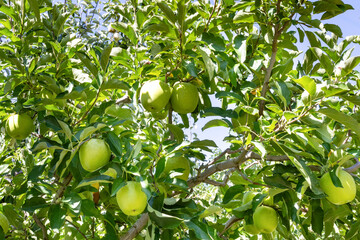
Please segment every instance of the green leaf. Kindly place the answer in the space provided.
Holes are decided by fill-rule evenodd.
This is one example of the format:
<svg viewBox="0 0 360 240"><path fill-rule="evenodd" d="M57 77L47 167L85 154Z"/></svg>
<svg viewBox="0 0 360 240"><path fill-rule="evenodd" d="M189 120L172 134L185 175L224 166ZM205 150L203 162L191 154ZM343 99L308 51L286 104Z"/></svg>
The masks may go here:
<svg viewBox="0 0 360 240"><path fill-rule="evenodd" d="M99 218L101 218L101 215L98 209L96 209L94 202L88 199L83 199L81 202L81 210L84 214L86 216L93 216Z"/></svg>
<svg viewBox="0 0 360 240"><path fill-rule="evenodd" d="M236 195L241 193L246 190L245 189L244 185L234 185L227 190L224 195L222 204L226 204L232 200Z"/></svg>
<svg viewBox="0 0 360 240"><path fill-rule="evenodd" d="M337 67L336 71L340 70L340 74L336 74L342 77L344 77L352 72L354 68L358 66L360 63L360 56L354 56L356 57L351 57L348 59L344 61L342 61L335 67Z"/></svg>
<svg viewBox="0 0 360 240"><path fill-rule="evenodd" d="M122 154L122 145L121 141L117 135L113 132L109 132L107 135L106 142L108 143L111 150L117 157L121 158Z"/></svg>
<svg viewBox="0 0 360 240"><path fill-rule="evenodd" d="M142 143L140 139L139 138L132 150L127 160L127 162L132 160L137 157L140 152L142 148Z"/></svg>
<svg viewBox="0 0 360 240"><path fill-rule="evenodd" d="M47 207L49 204L46 203L45 199L44 199L41 197L33 197L31 198L26 200L22 207L23 210L29 212L33 212L37 209Z"/></svg>
<svg viewBox="0 0 360 240"><path fill-rule="evenodd" d="M321 235L323 228L324 212L320 205L320 200L318 199L314 199L316 200L312 200L310 204L311 206L312 211L311 222L312 226L312 230L318 234Z"/></svg>
<svg viewBox="0 0 360 240"><path fill-rule="evenodd" d="M167 4L163 1L158 1L157 4L158 6L163 12L167 18L171 22L174 24L176 23L177 18L175 14Z"/></svg>
<svg viewBox="0 0 360 240"><path fill-rule="evenodd" d="M61 229L65 221L66 214L67 210L62 208L60 205L61 204L58 204L50 206L50 208L48 212L48 216L50 223L50 227L53 229Z"/></svg>
<svg viewBox="0 0 360 240"><path fill-rule="evenodd" d="M134 117L132 112L130 109L126 108L122 108L121 106L114 104L113 104L105 109L105 113L113 117L116 117L118 121L119 120L133 120Z"/></svg>
<svg viewBox="0 0 360 240"><path fill-rule="evenodd" d="M169 229L173 229L178 227L183 221L183 219L160 212L154 209L150 206L148 204L148 213L151 220L154 223L158 226L162 228Z"/></svg>
<svg viewBox="0 0 360 240"><path fill-rule="evenodd" d="M348 128L353 131L360 137L360 124L354 118L336 110L332 108L324 108L326 109L321 109L317 112L323 113L322 114L326 115L336 121L344 125Z"/></svg>
<svg viewBox="0 0 360 240"><path fill-rule="evenodd" d="M209 45L209 47L215 50L216 51L225 51L226 49L224 40L219 36L221 35L216 35L209 33L205 32L202 34L202 38L201 40L205 42Z"/></svg>
<svg viewBox="0 0 360 240"><path fill-rule="evenodd" d="M118 89L129 90L130 88L129 84L126 82L122 81L117 78L110 78L103 82L102 89L102 90L111 89Z"/></svg>
<svg viewBox="0 0 360 240"><path fill-rule="evenodd" d="M346 233L345 238L347 240L354 239L354 237L355 237L359 234L360 226L360 220L356 221L356 222L351 224L349 231Z"/></svg>
<svg viewBox="0 0 360 240"><path fill-rule="evenodd" d="M333 74L334 66L330 59L331 59L330 57L323 52L321 48L315 47L313 47L312 50L314 54L320 62L320 63L330 77Z"/></svg>
<svg viewBox="0 0 360 240"><path fill-rule="evenodd" d="M240 11L234 16L233 21L235 23L252 23L254 22L254 18L255 14L253 13L241 11Z"/></svg>
<svg viewBox="0 0 360 240"><path fill-rule="evenodd" d="M112 177L105 175L99 175L91 178L85 179L83 179L76 187L76 188L80 188L82 187L91 185L95 183L112 183Z"/></svg>
<svg viewBox="0 0 360 240"><path fill-rule="evenodd" d="M211 236L207 228L207 225L201 222L199 222L194 219L190 220L188 220L184 221L186 225L187 225L190 230L194 231L195 234L198 239L205 240L212 240L215 238L211 237Z"/></svg>
<svg viewBox="0 0 360 240"><path fill-rule="evenodd" d="M268 177L263 177L264 182L268 185L283 189L291 189L292 187L291 183L282 178L280 175L276 174L276 175Z"/></svg>
<svg viewBox="0 0 360 240"><path fill-rule="evenodd" d="M216 66L213 62L210 57L211 53L211 51L207 48L203 47L199 47L198 49L203 59L207 72L209 76L210 80L212 80L214 76Z"/></svg>
<svg viewBox="0 0 360 240"><path fill-rule="evenodd" d="M46 165L44 164L45 165L40 165L34 166L34 167L31 171L28 176L28 180L32 180L30 181L35 182L37 181L39 176L42 174L45 169Z"/></svg>
<svg viewBox="0 0 360 240"><path fill-rule="evenodd" d="M305 33L310 43L311 47L316 47L320 48L321 46L321 44L319 40L315 35L314 33L309 31L305 31Z"/></svg>
<svg viewBox="0 0 360 240"><path fill-rule="evenodd" d="M35 14L36 17L39 22L41 21L40 14L39 6L38 4L38 0L29 0L30 6L32 10Z"/></svg>
<svg viewBox="0 0 360 240"><path fill-rule="evenodd" d="M212 140L202 140L200 141L196 141L190 142L192 143L188 146L191 148L195 148L200 147L198 148L205 147L217 147L216 143Z"/></svg>
<svg viewBox="0 0 360 240"><path fill-rule="evenodd" d="M81 52L77 52L76 55L91 73L96 77L97 77L98 73L97 67L92 63L90 58L86 54Z"/></svg>
<svg viewBox="0 0 360 240"><path fill-rule="evenodd" d="M297 79L292 80L297 83L303 87L310 95L310 96L314 96L316 93L316 85L315 81L311 78L307 76L303 76L302 78L298 79Z"/></svg>
<svg viewBox="0 0 360 240"><path fill-rule="evenodd" d="M175 125L171 124L169 124L167 125L169 129L173 134L179 145L184 139L184 134L183 130L179 127Z"/></svg>
<svg viewBox="0 0 360 240"><path fill-rule="evenodd" d="M110 44L104 48L103 52L101 53L100 62L101 67L105 73L108 65L110 55L113 45L113 43Z"/></svg>
<svg viewBox="0 0 360 240"><path fill-rule="evenodd" d="M324 24L324 28L328 31L329 31L333 33L337 36L341 38L342 38L342 32L341 28L337 25L333 24Z"/></svg>
<svg viewBox="0 0 360 240"><path fill-rule="evenodd" d="M208 122L203 126L202 131L203 131L209 128L216 127L220 127L220 126L228 128L230 127L229 124L229 122L222 119L213 119Z"/></svg>

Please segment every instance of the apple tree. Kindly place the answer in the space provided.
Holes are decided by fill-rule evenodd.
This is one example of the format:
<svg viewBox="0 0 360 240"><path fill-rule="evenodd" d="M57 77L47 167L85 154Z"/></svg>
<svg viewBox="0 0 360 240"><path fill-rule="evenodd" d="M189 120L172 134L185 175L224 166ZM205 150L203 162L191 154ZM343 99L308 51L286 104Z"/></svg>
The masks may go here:
<svg viewBox="0 0 360 240"><path fill-rule="evenodd" d="M359 74L356 70L360 57L352 54L360 42L360 36L343 36L341 28L327 21L354 8L340 0L213 0L162 0L100 1L0 0L0 175L0 239L274 239L360 239L359 178L357 174L360 153ZM221 148L214 141L218 131L226 133L223 143L229 147ZM213 131L214 139L200 139L196 131ZM202 123L203 127L199 130L194 127Z"/></svg>

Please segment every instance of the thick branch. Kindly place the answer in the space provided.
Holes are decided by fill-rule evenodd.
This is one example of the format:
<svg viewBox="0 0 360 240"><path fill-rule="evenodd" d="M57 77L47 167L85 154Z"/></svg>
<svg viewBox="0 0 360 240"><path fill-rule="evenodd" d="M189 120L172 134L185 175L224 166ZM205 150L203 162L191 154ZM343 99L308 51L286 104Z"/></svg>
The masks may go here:
<svg viewBox="0 0 360 240"><path fill-rule="evenodd" d="M39 218L38 218L36 214L33 214L33 218L38 226L40 227L42 231L43 237L44 240L48 240L49 239L48 236L46 228Z"/></svg>
<svg viewBox="0 0 360 240"><path fill-rule="evenodd" d="M148 212L141 215L141 216L130 229L125 235L120 238L120 240L131 240L135 238L140 232L143 228L145 228L148 222L149 218Z"/></svg>

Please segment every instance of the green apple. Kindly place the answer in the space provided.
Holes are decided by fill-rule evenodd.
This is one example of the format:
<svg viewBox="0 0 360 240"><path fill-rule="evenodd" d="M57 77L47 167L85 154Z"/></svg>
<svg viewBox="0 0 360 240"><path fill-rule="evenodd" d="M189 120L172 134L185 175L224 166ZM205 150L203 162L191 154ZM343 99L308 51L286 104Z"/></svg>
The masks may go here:
<svg viewBox="0 0 360 240"><path fill-rule="evenodd" d="M261 206L257 207L253 215L253 217L254 225L258 228L260 232L265 233L269 233L273 232L276 228L278 224L278 217L276 212L273 208L266 206Z"/></svg>
<svg viewBox="0 0 360 240"><path fill-rule="evenodd" d="M0 213L0 224L2 228L4 233L7 233L9 229L9 222L6 216L2 213Z"/></svg>
<svg viewBox="0 0 360 240"><path fill-rule="evenodd" d="M196 86L190 83L182 82L180 83L176 83L173 88L173 91L171 97L171 104L174 111L181 114L185 114L193 112L196 108L198 104L199 98L199 94Z"/></svg>
<svg viewBox="0 0 360 240"><path fill-rule="evenodd" d="M256 193L251 191L249 191L245 193L243 197L242 204L245 204L251 201L252 201L252 200L256 195Z"/></svg>
<svg viewBox="0 0 360 240"><path fill-rule="evenodd" d="M143 106L147 111L152 112L158 112L164 109L167 104L169 101L171 94L171 89L168 84L159 80L155 80L153 81L149 81L144 84L141 89L140 94L140 99Z"/></svg>
<svg viewBox="0 0 360 240"><path fill-rule="evenodd" d="M336 187L333 183L330 176L330 173L328 172L323 175L320 180L320 185L323 190L327 195L327 199L332 203L336 205L341 205L350 202L354 200L356 195L356 185L354 180L352 176L347 172L343 170L339 169L336 173L337 176L340 180L343 187L344 188L338 187Z"/></svg>
<svg viewBox="0 0 360 240"><path fill-rule="evenodd" d="M129 216L136 216L143 212L145 209L147 205L147 198L146 194L142 191L141 184L137 182L133 181L128 181L125 186L120 189L116 194L116 196L117 202L120 208L123 213Z"/></svg>
<svg viewBox="0 0 360 240"><path fill-rule="evenodd" d="M86 171L93 172L99 169L108 163L110 159L111 153L111 151L108 145L104 140L100 139L94 139L91 139L83 144L80 148L79 153L80 162L82 166Z"/></svg>
<svg viewBox="0 0 360 240"><path fill-rule="evenodd" d="M260 233L260 230L253 224L247 224L244 226L244 230L248 233L252 235L256 235Z"/></svg>
<svg viewBox="0 0 360 240"><path fill-rule="evenodd" d="M26 137L30 135L30 133L34 131L34 125L33 121L29 115L25 114L14 114L9 117L6 122L5 128L8 135L16 139L21 140L25 139Z"/></svg>
<svg viewBox="0 0 360 240"><path fill-rule="evenodd" d="M179 169L183 169L182 174L177 175L176 178L183 179L181 180L187 181L189 176L190 171L190 167L189 160L186 158L182 156L178 157L168 158L165 163L165 166L164 173L167 174L172 170Z"/></svg>

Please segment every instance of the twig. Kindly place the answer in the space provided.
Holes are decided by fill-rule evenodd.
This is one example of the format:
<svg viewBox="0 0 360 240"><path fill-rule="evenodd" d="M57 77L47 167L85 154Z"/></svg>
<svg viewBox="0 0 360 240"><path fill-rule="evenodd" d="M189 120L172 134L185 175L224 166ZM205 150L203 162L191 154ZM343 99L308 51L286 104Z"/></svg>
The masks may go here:
<svg viewBox="0 0 360 240"><path fill-rule="evenodd" d="M93 103L92 104L89 108L84 114L73 126L75 126L79 124L89 113L94 106L97 101L97 100L99 97L101 90L101 86L100 86L97 93Z"/></svg>
<svg viewBox="0 0 360 240"><path fill-rule="evenodd" d="M234 216L232 216L225 224L224 228L218 235L219 237L223 237L221 236L229 229L237 222L241 220L241 219Z"/></svg>
<svg viewBox="0 0 360 240"><path fill-rule="evenodd" d="M210 23L211 19L212 18L216 8L217 4L217 0L215 0L214 3L214 5L212 11L206 24L204 28L204 33L208 27L209 23Z"/></svg>
<svg viewBox="0 0 360 240"><path fill-rule="evenodd" d="M237 153L243 151L243 148L241 148L237 150L232 150L229 148L228 148L225 150L215 158L213 159L214 160L207 165L211 165L215 163L220 159L226 154L232 154Z"/></svg>
<svg viewBox="0 0 360 240"><path fill-rule="evenodd" d="M54 203L63 196L64 192L66 188L70 183L72 179L72 177L73 177L71 173L69 173L65 178L62 183L60 187L56 193L55 198L54 196L53 203Z"/></svg>
<svg viewBox="0 0 360 240"><path fill-rule="evenodd" d="M48 240L49 239L48 236L46 228L39 218L38 218L36 214L34 212L33 217L33 218L38 226L40 227L42 231L43 237L44 240Z"/></svg>
<svg viewBox="0 0 360 240"><path fill-rule="evenodd" d="M141 216L130 229L127 233L120 238L120 240L133 240L147 224L149 219L149 217L148 213L145 213L141 215Z"/></svg>
<svg viewBox="0 0 360 240"><path fill-rule="evenodd" d="M79 227L77 226L72 222L67 219L65 220L72 225L84 238L84 239L88 240L88 239L84 233L80 231Z"/></svg>
<svg viewBox="0 0 360 240"><path fill-rule="evenodd" d="M238 173L242 176L241 177L250 183L254 185L262 186L266 187L271 188L271 186L264 184L260 184L262 183L255 182L250 179L243 173L242 172L238 167L237 171L238 169Z"/></svg>
<svg viewBox="0 0 360 240"><path fill-rule="evenodd" d="M222 182L220 182L210 179L205 179L204 183L206 183L216 186L226 186L227 183L229 179L231 173L235 171L237 169L235 168L231 168L233 169L229 169L228 173L227 171Z"/></svg>

